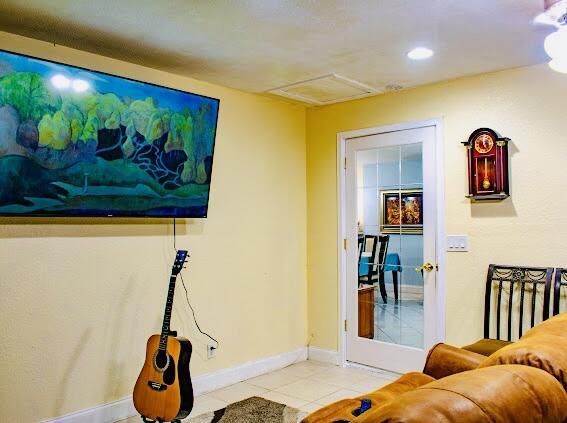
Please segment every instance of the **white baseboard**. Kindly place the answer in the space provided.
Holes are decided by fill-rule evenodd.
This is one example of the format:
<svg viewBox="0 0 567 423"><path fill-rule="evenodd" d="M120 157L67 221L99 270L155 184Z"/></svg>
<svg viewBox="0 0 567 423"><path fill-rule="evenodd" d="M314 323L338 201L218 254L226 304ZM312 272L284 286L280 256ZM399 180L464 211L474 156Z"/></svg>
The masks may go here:
<svg viewBox="0 0 567 423"><path fill-rule="evenodd" d="M274 356L248 362L232 368L198 376L192 379L195 397L209 392L267 373L283 368L297 362L306 361L308 354L306 346ZM120 400L86 409L42 422L44 423L110 423L137 415L131 395Z"/></svg>
<svg viewBox="0 0 567 423"><path fill-rule="evenodd" d="M193 387L195 396L209 392L267 373L283 368L297 362L305 361L307 358L307 347L302 347L295 350L287 352L274 356L250 362L231 368L199 376L193 379Z"/></svg>
<svg viewBox="0 0 567 423"><path fill-rule="evenodd" d="M308 350L308 359L310 360L322 362L329 363L336 365L340 364L339 363L339 351L328 350L310 346Z"/></svg>
<svg viewBox="0 0 567 423"><path fill-rule="evenodd" d="M129 396L122 399L109 403L82 410L52 419L44 421L43 423L111 423L137 415L137 413L133 405L132 396Z"/></svg>

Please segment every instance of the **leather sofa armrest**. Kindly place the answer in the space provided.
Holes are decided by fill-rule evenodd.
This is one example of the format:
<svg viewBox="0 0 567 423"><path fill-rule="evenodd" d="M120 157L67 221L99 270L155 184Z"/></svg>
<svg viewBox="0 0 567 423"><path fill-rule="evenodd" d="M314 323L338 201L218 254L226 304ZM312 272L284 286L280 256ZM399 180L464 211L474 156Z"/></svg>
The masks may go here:
<svg viewBox="0 0 567 423"><path fill-rule="evenodd" d="M430 349L423 372L424 373L436 379L439 379L454 374L475 369L487 358L482 355L443 343L439 343Z"/></svg>

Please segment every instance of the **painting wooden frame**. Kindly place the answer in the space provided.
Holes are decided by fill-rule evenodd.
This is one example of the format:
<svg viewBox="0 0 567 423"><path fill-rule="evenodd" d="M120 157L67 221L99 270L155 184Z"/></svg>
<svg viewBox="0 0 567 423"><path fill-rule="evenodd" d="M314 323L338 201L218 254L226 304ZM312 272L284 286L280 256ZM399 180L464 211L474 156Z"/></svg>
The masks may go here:
<svg viewBox="0 0 567 423"><path fill-rule="evenodd" d="M423 234L423 190L419 189L407 189L403 190L388 190L380 191L380 231L384 234L409 234L414 235Z"/></svg>

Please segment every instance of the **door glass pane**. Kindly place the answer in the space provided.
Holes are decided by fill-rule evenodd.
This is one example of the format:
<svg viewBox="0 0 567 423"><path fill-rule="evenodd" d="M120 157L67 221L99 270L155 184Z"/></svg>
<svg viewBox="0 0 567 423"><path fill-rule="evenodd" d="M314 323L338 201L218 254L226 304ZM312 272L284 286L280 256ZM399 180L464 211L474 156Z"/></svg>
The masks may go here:
<svg viewBox="0 0 567 423"><path fill-rule="evenodd" d="M356 152L357 176L357 226L359 243L358 290L358 336L395 344L423 348L423 275L415 268L423 265L423 196L422 143L415 143L360 151Z"/></svg>

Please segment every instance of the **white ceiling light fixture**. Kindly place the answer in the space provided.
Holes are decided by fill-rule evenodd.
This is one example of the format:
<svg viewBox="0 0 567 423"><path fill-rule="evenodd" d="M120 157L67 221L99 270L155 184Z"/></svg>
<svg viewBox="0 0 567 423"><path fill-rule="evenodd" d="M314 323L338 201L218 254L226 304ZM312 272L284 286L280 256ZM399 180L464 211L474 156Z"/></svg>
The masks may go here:
<svg viewBox="0 0 567 423"><path fill-rule="evenodd" d="M408 58L409 58L413 60L424 60L432 57L434 54L433 50L430 49L425 47L417 47L407 53Z"/></svg>
<svg viewBox="0 0 567 423"><path fill-rule="evenodd" d="M560 57L567 56L567 27L560 27L556 32L549 34L545 40L544 45L545 50L548 55L552 58L556 58Z"/></svg>
<svg viewBox="0 0 567 423"><path fill-rule="evenodd" d="M567 0L544 0L544 11L535 18L534 22L540 24L544 24L559 27L567 23Z"/></svg>
<svg viewBox="0 0 567 423"><path fill-rule="evenodd" d="M567 73L567 0L545 0L545 11L536 17L535 22L554 26L558 29L546 37L544 44L544 48L549 57L552 59L549 63L550 68L561 73Z"/></svg>
<svg viewBox="0 0 567 423"><path fill-rule="evenodd" d="M552 59L549 63L550 68L557 72L565 74L567 74L567 60L565 59Z"/></svg>

